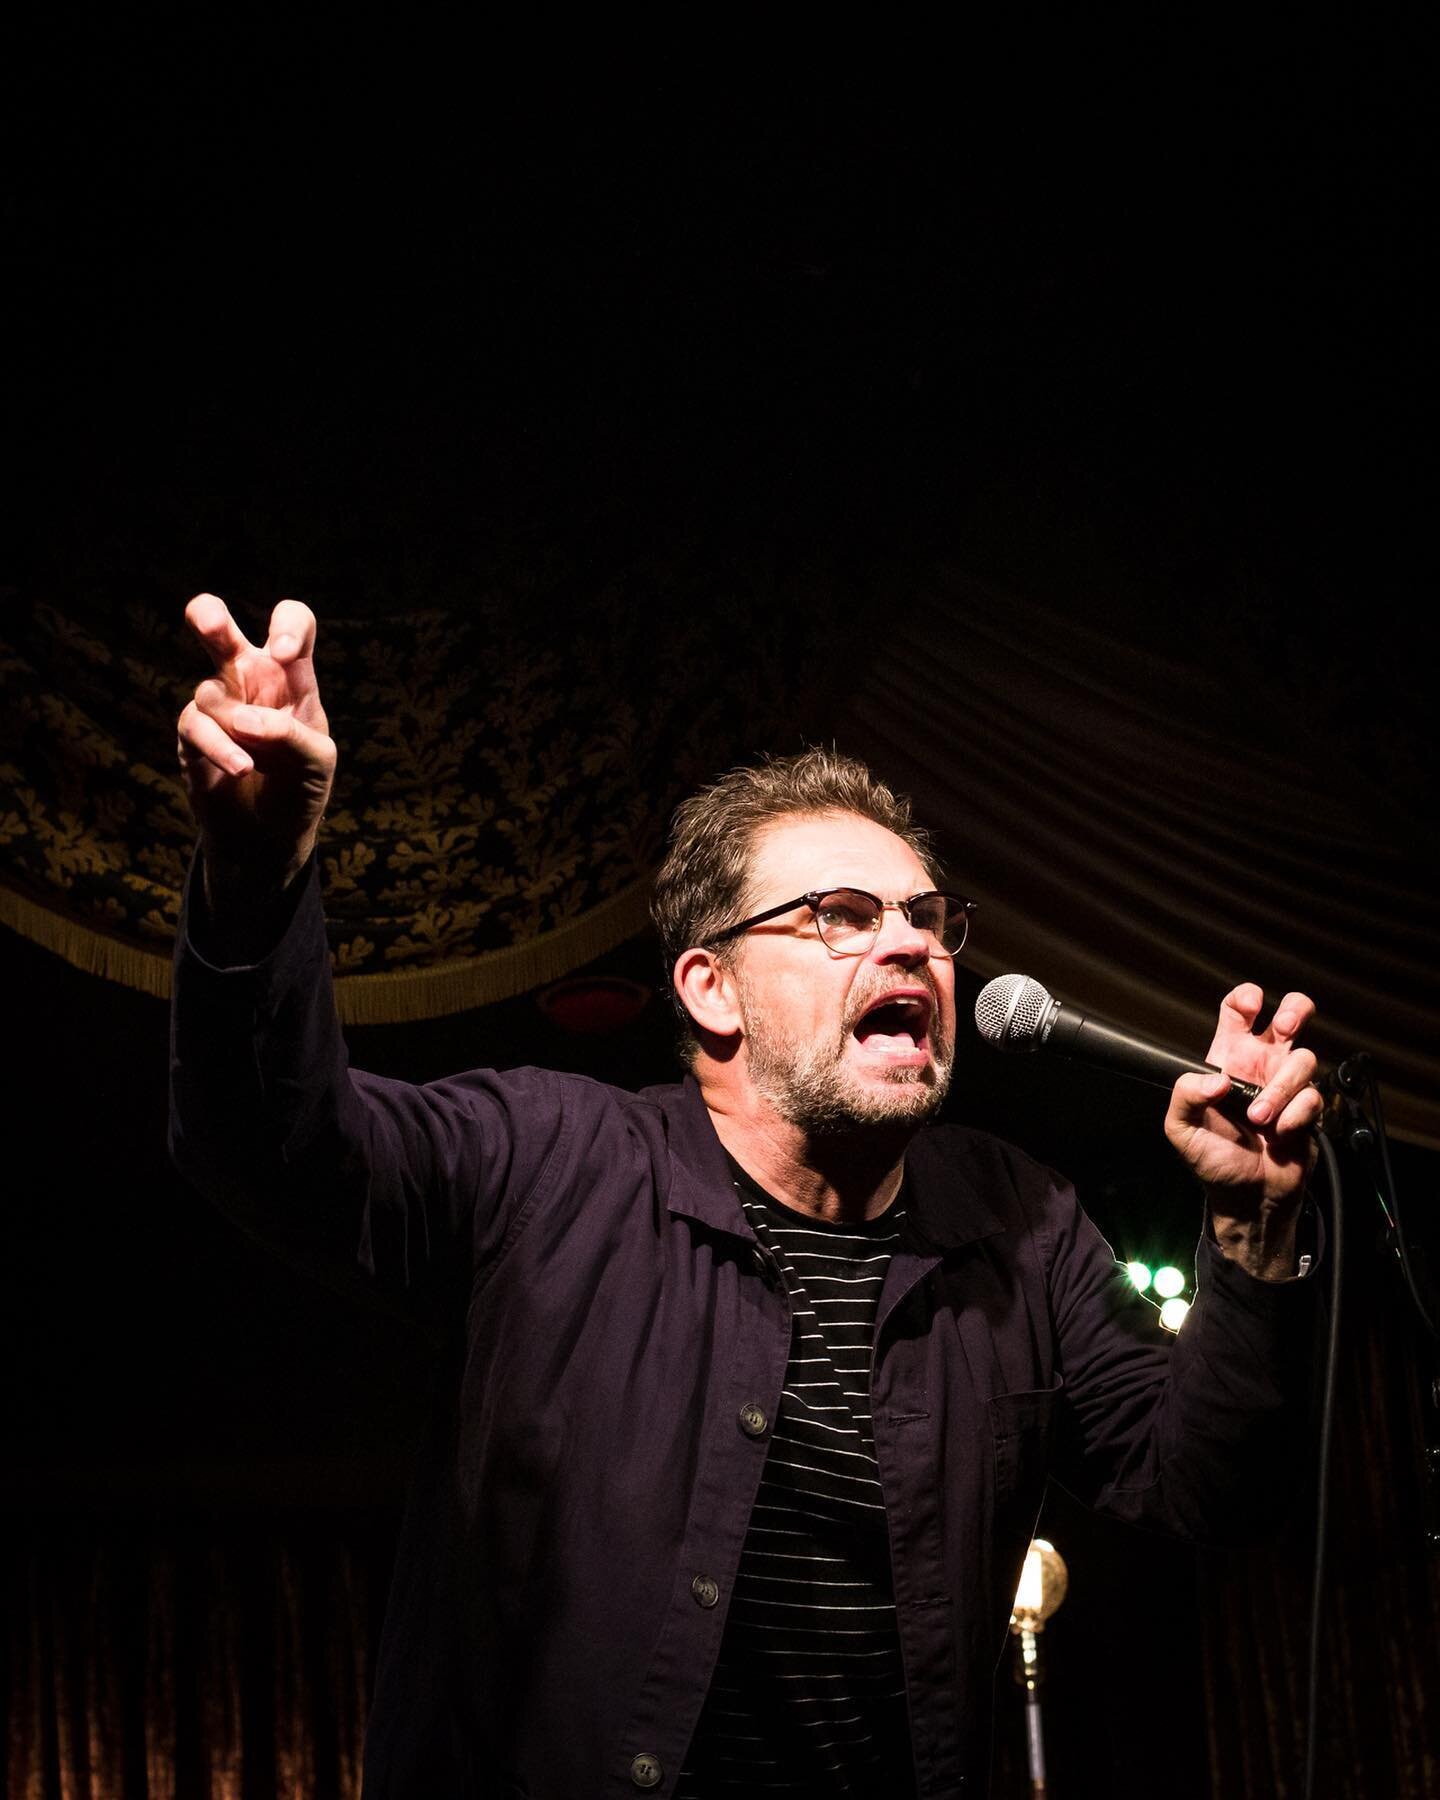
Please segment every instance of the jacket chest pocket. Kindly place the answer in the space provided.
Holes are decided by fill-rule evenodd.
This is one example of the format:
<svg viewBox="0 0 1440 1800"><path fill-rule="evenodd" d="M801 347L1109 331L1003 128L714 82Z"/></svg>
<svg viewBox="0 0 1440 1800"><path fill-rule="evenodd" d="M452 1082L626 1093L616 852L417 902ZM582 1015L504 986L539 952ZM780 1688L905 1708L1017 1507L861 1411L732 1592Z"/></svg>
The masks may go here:
<svg viewBox="0 0 1440 1800"><path fill-rule="evenodd" d="M1063 1381L1057 1381L1054 1387L995 1395L988 1402L993 1457L995 1518L997 1529L1007 1537L1019 1533L1027 1541L1043 1494L1050 1444Z"/></svg>

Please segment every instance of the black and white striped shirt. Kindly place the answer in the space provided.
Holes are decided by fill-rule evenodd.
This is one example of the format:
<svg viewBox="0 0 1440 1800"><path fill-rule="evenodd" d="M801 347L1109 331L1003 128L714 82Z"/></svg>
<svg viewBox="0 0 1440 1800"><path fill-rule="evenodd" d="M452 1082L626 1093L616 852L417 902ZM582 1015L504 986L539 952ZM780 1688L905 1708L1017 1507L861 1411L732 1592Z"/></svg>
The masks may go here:
<svg viewBox="0 0 1440 1800"><path fill-rule="evenodd" d="M884 1276L900 1234L900 1202L874 1221L834 1225L784 1207L732 1163L738 1193L758 1237L780 1267L792 1302L792 1339L784 1389L728 1612L717 1667L678 1787L679 1800L736 1800L736 1796L879 1796L899 1800L913 1794L913 1775L885 1514L870 1420L869 1391L876 1317Z"/></svg>

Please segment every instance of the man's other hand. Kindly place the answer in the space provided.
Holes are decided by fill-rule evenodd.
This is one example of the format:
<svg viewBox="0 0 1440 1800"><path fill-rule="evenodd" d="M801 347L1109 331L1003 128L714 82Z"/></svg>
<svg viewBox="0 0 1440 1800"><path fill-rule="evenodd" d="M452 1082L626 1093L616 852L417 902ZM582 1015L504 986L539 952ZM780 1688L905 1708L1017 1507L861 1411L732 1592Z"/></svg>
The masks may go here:
<svg viewBox="0 0 1440 1800"><path fill-rule="evenodd" d="M315 615L299 601L283 600L274 608L263 647L249 642L220 598L200 593L187 605L186 620L208 650L216 672L198 685L178 721L178 747L181 770L204 845L207 893L214 903L221 889L245 888L254 896L280 893L304 866L312 852L330 793L336 759L314 673Z"/></svg>
<svg viewBox="0 0 1440 1800"><path fill-rule="evenodd" d="M1264 1031L1253 1029L1265 1001L1262 989L1247 982L1234 988L1221 1004L1216 1032L1206 1059L1226 1075L1184 1075L1176 1082L1165 1123L1166 1135L1208 1190L1215 1235L1225 1253L1262 1277L1273 1280L1294 1274L1295 1227L1305 1186L1316 1157L1314 1130L1323 1112L1323 1098L1313 1082L1317 1061L1310 1051L1296 1047L1295 1040L1314 1014L1314 1002L1303 993L1286 993ZM1234 1106L1221 1110L1217 1104L1230 1089L1230 1076L1258 1085L1262 1093L1242 1113Z"/></svg>

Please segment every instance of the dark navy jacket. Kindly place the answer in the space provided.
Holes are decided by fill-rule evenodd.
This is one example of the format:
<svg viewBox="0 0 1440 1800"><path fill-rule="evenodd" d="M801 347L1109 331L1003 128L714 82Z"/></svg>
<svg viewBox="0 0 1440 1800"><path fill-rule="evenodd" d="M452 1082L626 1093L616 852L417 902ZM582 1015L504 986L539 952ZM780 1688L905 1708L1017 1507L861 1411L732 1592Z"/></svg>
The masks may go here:
<svg viewBox="0 0 1440 1800"><path fill-rule="evenodd" d="M222 970L204 961L182 931L175 981L172 1138L180 1169L243 1224L290 1257L397 1297L428 1322L441 1349L444 1400L420 1455L399 1548L367 1745L367 1796L445 1800L477 1795L573 1800L671 1790L706 1691L780 1392L791 1337L787 1298L746 1221L694 1082L633 1094L547 1071L473 1072L421 1088L348 1071L333 1006L318 896L312 883L278 947L255 966ZM923 1131L907 1154L908 1220L880 1299L872 1398L921 1800L985 1792L993 1677L1021 1561L1049 1473L1107 1514L1211 1540L1253 1521L1285 1486L1308 1378L1313 1283L1258 1283L1201 1241L1196 1305L1172 1349L1138 1327L1114 1258L1064 1182L1004 1143L957 1127ZM720 1605L696 1603L697 1575L719 1584Z"/></svg>

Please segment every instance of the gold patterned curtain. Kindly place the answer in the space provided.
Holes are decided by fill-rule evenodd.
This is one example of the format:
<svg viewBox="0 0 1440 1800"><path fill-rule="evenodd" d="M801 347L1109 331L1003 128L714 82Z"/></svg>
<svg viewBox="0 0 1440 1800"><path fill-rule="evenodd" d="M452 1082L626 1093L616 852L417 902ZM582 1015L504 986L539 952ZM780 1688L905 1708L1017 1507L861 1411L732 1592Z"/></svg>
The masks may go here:
<svg viewBox="0 0 1440 1800"><path fill-rule="evenodd" d="M505 998L567 973L643 928L648 887L673 805L703 778L771 743L794 747L821 662L805 651L803 619L758 579L733 580L723 567L656 562L630 567L596 592L580 592L568 569L513 570L505 590L436 609L322 617L318 654L322 689L342 757L320 853L342 1017L366 1024L425 1018ZM169 954L193 833L175 767L173 720L207 664L173 607L149 596L68 604L12 599L0 639L4 686L0 773L0 919L85 968L158 995L167 992ZM262 636L264 612L248 609L244 621Z"/></svg>

